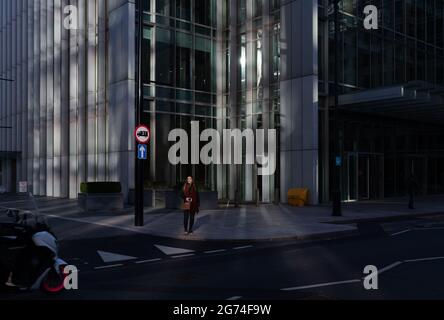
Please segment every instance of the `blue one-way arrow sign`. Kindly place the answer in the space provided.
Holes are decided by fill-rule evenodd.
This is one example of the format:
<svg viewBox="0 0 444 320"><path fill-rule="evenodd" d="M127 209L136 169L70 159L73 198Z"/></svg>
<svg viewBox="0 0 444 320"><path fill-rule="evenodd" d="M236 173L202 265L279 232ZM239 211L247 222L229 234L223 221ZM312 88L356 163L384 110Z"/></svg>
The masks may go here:
<svg viewBox="0 0 444 320"><path fill-rule="evenodd" d="M141 145L138 145L138 159L141 160L147 160L148 150L146 145L139 144Z"/></svg>

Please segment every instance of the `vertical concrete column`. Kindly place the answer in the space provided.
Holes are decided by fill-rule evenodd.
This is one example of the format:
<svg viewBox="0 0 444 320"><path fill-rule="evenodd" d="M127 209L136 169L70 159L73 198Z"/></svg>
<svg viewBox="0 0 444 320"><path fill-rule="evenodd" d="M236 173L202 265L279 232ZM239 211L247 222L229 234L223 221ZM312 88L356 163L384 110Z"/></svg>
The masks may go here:
<svg viewBox="0 0 444 320"><path fill-rule="evenodd" d="M237 40L238 33L237 22L238 11L237 0L230 0L230 16L229 20L230 26L230 37L229 41L230 45L230 87L229 102L230 114L230 128L239 128L240 122L238 117L240 114L238 106L237 91L238 77L238 62L240 57L238 53ZM229 185L229 199L234 200L236 191L239 187L240 183L240 176L239 178L240 171L238 165L231 165L229 171L229 181L231 182Z"/></svg>
<svg viewBox="0 0 444 320"><path fill-rule="evenodd" d="M247 84L246 82L246 103L245 107L246 111L246 129L250 129L255 130L255 126L253 123L253 85L254 87L253 79L254 71L257 66L254 57L256 54L256 33L252 18L253 18L253 0L246 0L247 11L246 24L246 59L245 63ZM244 186L244 201L254 201L256 196L257 179L255 173L255 165L244 164L243 166L245 171Z"/></svg>
<svg viewBox="0 0 444 320"><path fill-rule="evenodd" d="M14 1L7 1L6 13L7 17L7 28L6 26L7 33L6 35L7 39L6 44L6 78L12 78L12 30L13 10L12 8ZM11 126L12 93L12 86L9 82L9 84L6 88L6 105L4 117L4 121L7 126ZM4 171L7 189L11 191L11 161L5 161L6 167ZM5 151L11 151L11 130L6 130L5 137Z"/></svg>
<svg viewBox="0 0 444 320"><path fill-rule="evenodd" d="M69 30L69 53L70 51L69 68L69 198L76 198L78 193L78 142L78 112L79 100L78 96L79 60L78 46L79 30L73 30ZM71 0L70 4L78 7L78 0ZM81 29L81 24L79 20L78 25Z"/></svg>
<svg viewBox="0 0 444 320"><path fill-rule="evenodd" d="M86 114L87 118L86 124L87 128L86 146L87 158L87 180L92 182L96 181L97 173L97 70L97 39L96 35L97 21L97 14L96 10L97 6L97 0L88 0L86 3L86 45L86 63L87 67L86 74L87 96Z"/></svg>
<svg viewBox="0 0 444 320"><path fill-rule="evenodd" d="M61 124L60 133L60 164L61 168L60 173L61 177L60 188L60 197L69 197L70 175L70 145L69 147L70 139L70 79L70 34L69 30L63 27L64 16L64 8L69 4L68 0L61 0L61 23L62 25L60 29L61 34L60 38L61 40L61 57L60 61L61 69L60 96L61 103L60 110L61 114L60 119Z"/></svg>
<svg viewBox="0 0 444 320"><path fill-rule="evenodd" d="M16 80L16 44L17 40L14 32L16 27L17 17L16 13L17 5L17 1L11 1L10 4L10 21L9 26L10 30L9 39L9 58L8 69L9 74L8 78L12 78ZM9 98L7 120L8 126L12 127L12 129L8 130L8 148L7 146L8 151L13 151L15 148L16 130L17 130L15 121L16 113L16 89L17 85L14 81L8 88L9 94ZM14 181L10 180L10 189L12 186L13 182ZM11 170L9 173L10 178L12 178L11 174Z"/></svg>
<svg viewBox="0 0 444 320"><path fill-rule="evenodd" d="M22 53L22 23L23 17L22 2L21 0L17 0L16 7L16 14L17 18L16 23L16 34L17 32L16 41L16 76L18 80L17 84L15 86L16 104L16 108L15 110L16 114L15 121L13 125L17 133L15 140L15 146L14 151L21 153L23 127L22 129L21 123L23 108L23 91L22 85L23 81L22 74L22 61L21 57ZM20 154L17 159L16 182L17 182L22 180L22 159Z"/></svg>
<svg viewBox="0 0 444 320"><path fill-rule="evenodd" d="M13 88L14 92L14 99L12 119L13 132L12 143L14 152L19 152L21 148L21 138L22 130L21 126L22 98L21 86L22 82L21 73L21 22L22 18L21 1L17 0L15 3L15 21L14 30L15 34L14 41L14 65L13 76L15 77L16 81ZM21 157L17 157L17 162L15 175L16 179L11 183L17 187L17 182L21 180Z"/></svg>
<svg viewBox="0 0 444 320"><path fill-rule="evenodd" d="M22 114L20 126L22 130L21 143L21 181L28 181L27 169L28 165L28 131L29 129L27 125L28 109L28 94L29 96L28 86L28 51L28 0L22 0L22 17L21 40L21 80L22 78L21 84L22 92L21 90L22 104Z"/></svg>
<svg viewBox="0 0 444 320"><path fill-rule="evenodd" d="M217 81L216 85L217 89L217 104L216 117L217 115L216 125L218 132L222 138L223 129L226 129L226 120L225 122L227 102L224 94L227 89L225 86L227 75L224 68L228 63L226 56L226 50L224 32L224 19L226 18L227 12L225 12L225 1L216 1L216 22L217 26L216 43L216 77L215 81ZM226 173L227 167L221 164L217 166L217 189L219 198L224 198L228 196L226 191L227 185Z"/></svg>
<svg viewBox="0 0 444 320"><path fill-rule="evenodd" d="M135 126L135 97L136 89L135 70L136 66L135 37L136 32L135 17L135 0L108 0L109 30L108 66L109 104L109 144L108 177L110 181L120 181L126 197L130 188L134 188L134 176L135 146L133 135L133 131Z"/></svg>
<svg viewBox="0 0 444 320"><path fill-rule="evenodd" d="M61 159L62 137L62 101L61 94L62 80L67 81L61 77L62 69L62 20L62 0L53 0L54 2L53 12L54 44L54 80L53 113L54 119L53 124L53 197L61 197L62 182L61 177Z"/></svg>
<svg viewBox="0 0 444 320"><path fill-rule="evenodd" d="M310 189L310 201L313 205L318 203L318 77L317 47L318 39L318 0L283 0L281 6L281 125L281 202L287 202L287 190L293 187L306 187Z"/></svg>
<svg viewBox="0 0 444 320"><path fill-rule="evenodd" d="M270 52L271 50L271 45L270 36L273 31L272 18L270 15L270 4L268 0L262 0L262 15L263 23L262 46L262 61L263 65L262 70L262 99L263 103L262 107L263 113L263 129L275 129L275 119L274 112L272 108L273 105L271 87L270 89L271 76L270 74L273 58ZM263 202L275 201L274 197L275 193L275 175L270 176L263 176L258 178L262 180L262 198ZM268 136L266 133L265 138L266 138L265 145L268 146Z"/></svg>
<svg viewBox="0 0 444 320"><path fill-rule="evenodd" d="M39 163L39 191L38 195L45 196L47 187L46 183L47 169L46 165L47 161L47 118L48 99L47 94L47 40L48 36L47 31L47 0L40 0L40 55L40 72L39 76L40 100L39 120L40 124L40 134L39 138L40 142Z"/></svg>
<svg viewBox="0 0 444 320"><path fill-rule="evenodd" d="M28 185L32 186L34 183L33 171L34 161L34 113L34 103L35 99L34 82L34 12L34 8L36 1L32 0L27 0L27 13L28 17L27 22L27 88L28 86L27 95L27 141L28 145L27 152L27 175Z"/></svg>
<svg viewBox="0 0 444 320"><path fill-rule="evenodd" d="M54 0L46 0L47 2L46 30L47 34L46 63L46 96L47 98L46 111L46 174L45 178L46 182L46 196L54 196Z"/></svg>
<svg viewBox="0 0 444 320"><path fill-rule="evenodd" d="M98 30L97 57L97 131L96 139L97 161L97 175L96 177L98 181L106 181L106 171L107 163L106 159L107 147L106 122L107 112L107 75L106 71L107 61L107 36L106 32L107 14L106 8L107 4L107 0L98 0L98 11L97 15L98 17L97 26Z"/></svg>
<svg viewBox="0 0 444 320"><path fill-rule="evenodd" d="M40 4L41 0L36 0L34 3L34 26L33 30L34 38L33 48L34 54L33 77L34 96L33 97L33 143L33 191L36 196L40 194L40 148L40 76L40 42L41 38L40 25Z"/></svg>
<svg viewBox="0 0 444 320"><path fill-rule="evenodd" d="M79 21L78 24L79 28L78 33L78 76L77 80L78 82L77 86L78 92L78 114L77 133L78 137L77 146L78 175L77 180L76 197L79 190L79 185L83 182L87 182L87 104L87 90L88 82L87 77L88 69L86 36L87 30L87 3L92 0L77 0L78 16Z"/></svg>

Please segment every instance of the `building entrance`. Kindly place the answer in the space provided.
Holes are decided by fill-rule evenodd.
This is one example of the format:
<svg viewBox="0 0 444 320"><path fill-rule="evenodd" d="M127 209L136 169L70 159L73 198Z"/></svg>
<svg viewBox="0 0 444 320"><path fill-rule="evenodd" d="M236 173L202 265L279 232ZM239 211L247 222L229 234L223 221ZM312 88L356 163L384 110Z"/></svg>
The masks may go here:
<svg viewBox="0 0 444 320"><path fill-rule="evenodd" d="M382 198L384 193L384 163L382 154L377 154L353 152L348 152L345 157L343 173L343 186L345 198L346 201L354 201L376 199Z"/></svg>

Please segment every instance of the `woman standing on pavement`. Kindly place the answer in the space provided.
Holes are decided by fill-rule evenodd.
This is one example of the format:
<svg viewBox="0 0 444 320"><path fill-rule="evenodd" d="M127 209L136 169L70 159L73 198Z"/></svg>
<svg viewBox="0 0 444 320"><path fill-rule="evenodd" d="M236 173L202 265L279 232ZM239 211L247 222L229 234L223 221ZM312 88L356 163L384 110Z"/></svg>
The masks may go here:
<svg viewBox="0 0 444 320"><path fill-rule="evenodd" d="M184 216L184 228L186 234L193 234L193 228L195 219L195 215L199 213L199 209L200 203L199 194L196 185L194 184L193 177L189 176L186 181L183 187L182 192Z"/></svg>

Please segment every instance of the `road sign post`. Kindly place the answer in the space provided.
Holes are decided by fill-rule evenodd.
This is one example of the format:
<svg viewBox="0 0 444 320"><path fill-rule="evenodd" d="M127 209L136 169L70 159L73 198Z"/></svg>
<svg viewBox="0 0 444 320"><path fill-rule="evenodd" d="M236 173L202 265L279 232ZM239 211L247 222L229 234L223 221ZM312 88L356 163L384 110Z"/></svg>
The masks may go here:
<svg viewBox="0 0 444 320"><path fill-rule="evenodd" d="M135 180L135 225L139 227L144 225L144 201L143 197L144 185L144 161L146 161L148 157L148 149L147 145L150 139L150 131L148 127L144 125L140 124L134 131L134 136L137 142L137 150Z"/></svg>

